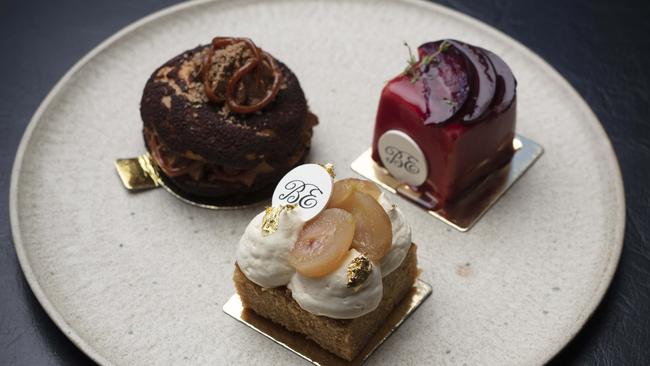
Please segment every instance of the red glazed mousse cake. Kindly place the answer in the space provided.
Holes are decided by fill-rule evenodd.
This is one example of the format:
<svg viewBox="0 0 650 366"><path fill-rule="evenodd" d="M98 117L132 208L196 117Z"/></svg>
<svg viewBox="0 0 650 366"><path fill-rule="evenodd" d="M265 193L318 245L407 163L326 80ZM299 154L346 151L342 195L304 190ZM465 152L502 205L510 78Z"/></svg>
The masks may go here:
<svg viewBox="0 0 650 366"><path fill-rule="evenodd" d="M442 207L457 199L493 172L509 163L514 153L512 141L515 136L516 104L516 81L510 69L502 59L490 51L454 40L444 40L422 44L418 49L418 60L412 55L408 67L404 72L388 82L382 92L377 114L372 149L372 160L388 169L391 174L427 197L433 207Z"/></svg>

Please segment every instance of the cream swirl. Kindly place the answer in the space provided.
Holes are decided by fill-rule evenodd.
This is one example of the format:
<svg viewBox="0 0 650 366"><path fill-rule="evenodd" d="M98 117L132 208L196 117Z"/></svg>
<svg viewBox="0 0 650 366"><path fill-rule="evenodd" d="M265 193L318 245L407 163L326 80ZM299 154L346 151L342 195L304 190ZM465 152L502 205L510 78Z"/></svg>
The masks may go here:
<svg viewBox="0 0 650 366"><path fill-rule="evenodd" d="M377 265L373 263L373 268L368 277L359 287L353 288L347 287L347 268L354 258L362 254L352 249L336 270L322 277L315 278L304 276L296 272L287 286L292 292L292 298L304 309L315 315L320 315L338 319L350 319L362 316L376 309L380 302L383 294L383 288L381 270Z"/></svg>
<svg viewBox="0 0 650 366"><path fill-rule="evenodd" d="M258 214L249 224L240 240L236 255L239 268L249 280L265 288L271 288L286 285L295 271L288 261L288 254L296 241L304 223L295 211L285 210L281 212L277 232L264 236L261 227L265 211Z"/></svg>
<svg viewBox="0 0 650 366"><path fill-rule="evenodd" d="M394 205L382 192L378 200L388 215L391 222L392 232L392 243L390 251L381 259L381 269L384 277L399 267L408 253L411 243L411 229L404 216L401 210Z"/></svg>
<svg viewBox="0 0 650 366"><path fill-rule="evenodd" d="M263 235L261 227L264 211L257 215L249 224L240 240L237 252L237 263L240 269L249 280L265 288L272 288L286 285L290 290L295 301L305 310L317 315L340 319L349 319L359 317L376 309L383 295L382 277L390 273L400 266L407 254L411 243L411 230L401 211L382 193L378 200L390 219L393 239L390 250L379 263L373 263L373 270L368 278L357 288L347 288L347 265L361 253L352 248L337 269L322 277L314 278L301 275L289 264L288 255L299 235L304 224L295 211L283 211L280 217L278 230L270 235Z"/></svg>

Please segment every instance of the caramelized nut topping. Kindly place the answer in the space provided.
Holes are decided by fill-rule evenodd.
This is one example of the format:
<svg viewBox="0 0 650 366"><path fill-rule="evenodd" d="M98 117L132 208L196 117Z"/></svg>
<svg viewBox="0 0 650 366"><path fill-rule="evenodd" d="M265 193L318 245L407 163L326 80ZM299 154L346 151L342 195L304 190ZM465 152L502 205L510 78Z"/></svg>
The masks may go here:
<svg viewBox="0 0 650 366"><path fill-rule="evenodd" d="M275 99L280 89L282 80L282 73L272 56L258 47L249 38L215 37L212 41L212 45L208 50L202 66L202 75L205 92L209 100L216 103L225 103L231 111L242 114L258 112ZM213 59L216 52L229 46L243 44L250 54L246 61L229 76L225 90L225 96L215 91L215 84L219 81L214 79L211 71L213 64ZM250 94L252 89L260 89L264 90L262 98L256 98L249 104L244 104L246 100L246 93ZM254 82L251 84L244 82L244 77L251 72L255 72ZM264 76L265 71L271 75L272 79L271 85L267 85Z"/></svg>

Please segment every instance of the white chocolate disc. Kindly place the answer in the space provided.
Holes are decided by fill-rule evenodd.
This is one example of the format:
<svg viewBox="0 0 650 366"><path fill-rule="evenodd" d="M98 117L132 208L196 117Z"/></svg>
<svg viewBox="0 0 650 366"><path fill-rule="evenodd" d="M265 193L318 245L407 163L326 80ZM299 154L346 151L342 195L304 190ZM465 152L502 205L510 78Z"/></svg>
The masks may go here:
<svg viewBox="0 0 650 366"><path fill-rule="evenodd" d="M326 206L332 193L333 179L325 168L317 164L304 164L293 169L282 178L274 190L272 201L272 206L275 207L281 205L294 205L296 211L303 220L307 221L318 215Z"/></svg>
<svg viewBox="0 0 650 366"><path fill-rule="evenodd" d="M414 186L418 186L424 183L428 175L428 166L426 158L417 143L407 134L399 130L389 130L382 135L378 142L378 152L381 160L385 168L389 171L392 176L401 181Z"/></svg>

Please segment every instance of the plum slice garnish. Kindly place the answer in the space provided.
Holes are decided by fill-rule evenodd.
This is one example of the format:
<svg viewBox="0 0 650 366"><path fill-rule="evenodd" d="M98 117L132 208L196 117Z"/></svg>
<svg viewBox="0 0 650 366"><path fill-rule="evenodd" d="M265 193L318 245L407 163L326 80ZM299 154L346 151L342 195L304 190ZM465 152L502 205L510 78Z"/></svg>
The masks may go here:
<svg viewBox="0 0 650 366"><path fill-rule="evenodd" d="M469 62L468 73L470 82L470 93L468 99L462 112L463 114L462 119L467 122L470 122L478 119L488 110L494 97L496 89L496 75L494 67L491 62L482 49L475 47L453 40L448 41L465 56Z"/></svg>
<svg viewBox="0 0 650 366"><path fill-rule="evenodd" d="M344 258L351 246L355 231L355 219L352 214L342 209L331 208L323 211L315 218L304 226L288 257L289 263L300 273L309 277L321 277L335 270Z"/></svg>
<svg viewBox="0 0 650 366"><path fill-rule="evenodd" d="M497 55L490 51L483 49L483 51L491 61L495 69L497 81L496 91L493 103L493 108L495 112L499 113L508 108L511 104L515 96L516 80L509 66Z"/></svg>
<svg viewBox="0 0 650 366"><path fill-rule="evenodd" d="M468 60L461 52L446 41L437 41L423 44L418 48L419 60L415 66L415 87L419 89L425 99L425 124L437 124L445 122L455 115L465 102L470 92L469 80L467 71L468 67Z"/></svg>

